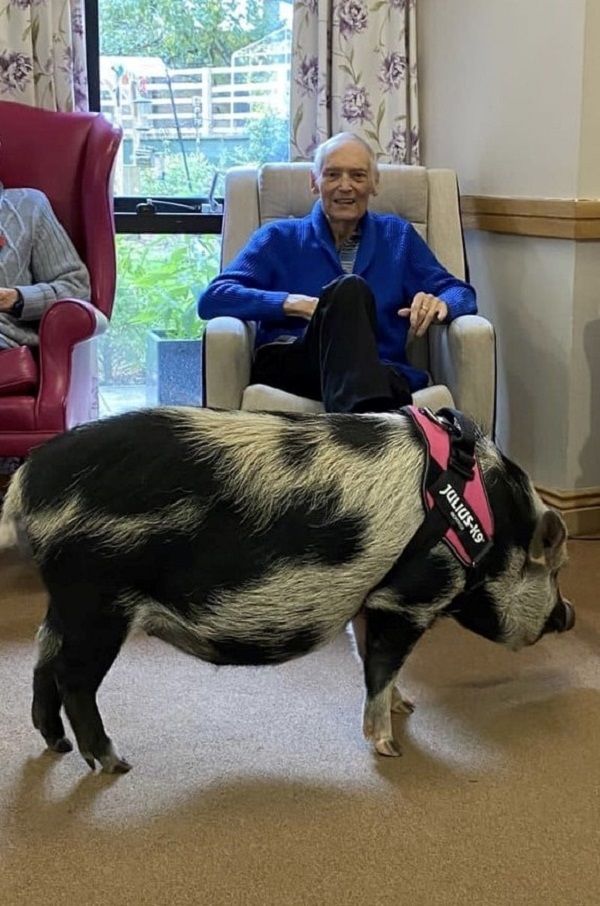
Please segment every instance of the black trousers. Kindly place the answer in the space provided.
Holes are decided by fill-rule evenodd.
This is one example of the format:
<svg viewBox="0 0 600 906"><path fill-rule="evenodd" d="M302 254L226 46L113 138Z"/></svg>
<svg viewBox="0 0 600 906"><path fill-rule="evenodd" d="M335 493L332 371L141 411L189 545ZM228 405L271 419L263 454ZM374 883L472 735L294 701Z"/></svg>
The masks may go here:
<svg viewBox="0 0 600 906"><path fill-rule="evenodd" d="M355 275L346 275L324 287L313 316L303 337L291 342L275 342L264 345L256 351L251 377L252 383L266 384L288 392L324 402L325 411L346 413L383 412L397 409L412 402L407 379L390 366L380 362L377 346L377 323L375 301L371 291L363 279Z"/></svg>

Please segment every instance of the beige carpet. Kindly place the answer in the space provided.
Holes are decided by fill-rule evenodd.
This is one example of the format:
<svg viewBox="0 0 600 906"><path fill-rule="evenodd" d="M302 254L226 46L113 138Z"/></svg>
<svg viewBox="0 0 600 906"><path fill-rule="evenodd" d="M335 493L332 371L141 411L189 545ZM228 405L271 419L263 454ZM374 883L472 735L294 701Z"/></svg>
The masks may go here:
<svg viewBox="0 0 600 906"><path fill-rule="evenodd" d="M596 598L600 580L600 543L573 542L565 586L577 607L578 626L568 636L550 638L517 656L448 624L435 629L417 648L405 669L405 690L418 704L414 716L396 720L405 753L402 759L382 759L371 754L360 733L361 675L346 639L288 666L258 669L216 669L188 658L155 640L141 638L129 641L101 690L99 700L107 728L135 769L117 778L91 773L76 752L62 757L47 753L29 721L33 635L44 604L36 578L5 556L0 565L0 711L2 718L0 793L0 904L60 904L245 904L371 904L580 906L600 903L600 612Z"/></svg>

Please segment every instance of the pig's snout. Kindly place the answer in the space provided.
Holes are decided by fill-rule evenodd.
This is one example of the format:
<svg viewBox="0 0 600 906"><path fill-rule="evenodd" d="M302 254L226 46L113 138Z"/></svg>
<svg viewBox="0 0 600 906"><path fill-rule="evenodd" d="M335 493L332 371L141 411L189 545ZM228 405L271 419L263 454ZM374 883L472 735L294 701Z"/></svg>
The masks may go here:
<svg viewBox="0 0 600 906"><path fill-rule="evenodd" d="M544 632L564 632L572 629L575 623L575 612L573 607L569 601L562 599L554 607L546 623Z"/></svg>

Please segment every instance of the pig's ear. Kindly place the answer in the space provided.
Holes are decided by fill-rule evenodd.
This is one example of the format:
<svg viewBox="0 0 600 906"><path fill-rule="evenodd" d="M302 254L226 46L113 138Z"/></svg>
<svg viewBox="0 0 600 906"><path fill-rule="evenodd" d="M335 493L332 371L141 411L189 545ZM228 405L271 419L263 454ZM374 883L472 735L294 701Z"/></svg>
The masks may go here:
<svg viewBox="0 0 600 906"><path fill-rule="evenodd" d="M563 560L563 549L567 536L566 526L560 515L552 509L546 509L540 517L533 534L528 553L530 562L552 569L559 567Z"/></svg>

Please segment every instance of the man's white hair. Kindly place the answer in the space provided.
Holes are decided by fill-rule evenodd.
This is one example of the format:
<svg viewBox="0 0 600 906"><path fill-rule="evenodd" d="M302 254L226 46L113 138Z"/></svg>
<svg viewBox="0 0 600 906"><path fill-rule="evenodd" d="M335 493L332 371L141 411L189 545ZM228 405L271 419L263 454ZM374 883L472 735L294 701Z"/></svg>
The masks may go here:
<svg viewBox="0 0 600 906"><path fill-rule="evenodd" d="M368 143L358 135L351 132L345 131L336 134L318 145L315 151L312 170L315 177L319 177L322 172L325 158L331 151L344 144L352 141L361 145L366 151L368 155L371 173L374 182L377 183L379 178L379 174L376 156Z"/></svg>

